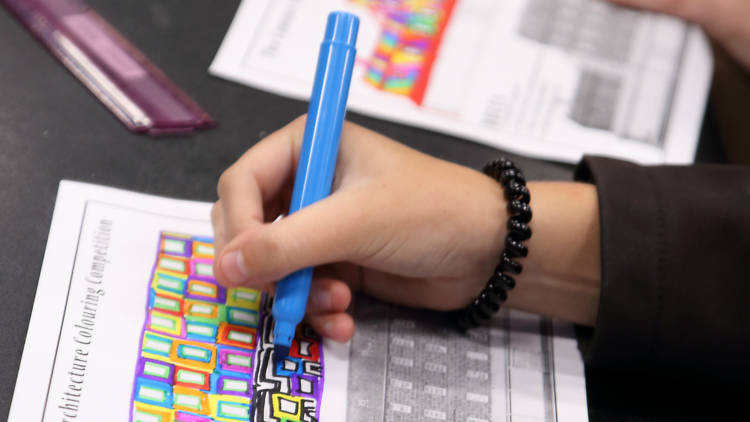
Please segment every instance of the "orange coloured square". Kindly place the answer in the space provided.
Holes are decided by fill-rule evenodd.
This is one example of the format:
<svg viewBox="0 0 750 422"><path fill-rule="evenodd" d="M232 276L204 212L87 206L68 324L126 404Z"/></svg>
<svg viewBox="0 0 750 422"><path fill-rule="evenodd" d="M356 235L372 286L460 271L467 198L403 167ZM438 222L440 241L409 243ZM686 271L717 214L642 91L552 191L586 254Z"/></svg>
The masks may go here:
<svg viewBox="0 0 750 422"><path fill-rule="evenodd" d="M157 269L163 271L176 274L183 275L187 275L190 271L190 267L189 260L186 258L171 255L159 254L157 261Z"/></svg>
<svg viewBox="0 0 750 422"><path fill-rule="evenodd" d="M247 349L255 349L256 346L257 332L255 328L239 326L226 323L221 323L219 326L219 331L217 337L217 344L222 344Z"/></svg>

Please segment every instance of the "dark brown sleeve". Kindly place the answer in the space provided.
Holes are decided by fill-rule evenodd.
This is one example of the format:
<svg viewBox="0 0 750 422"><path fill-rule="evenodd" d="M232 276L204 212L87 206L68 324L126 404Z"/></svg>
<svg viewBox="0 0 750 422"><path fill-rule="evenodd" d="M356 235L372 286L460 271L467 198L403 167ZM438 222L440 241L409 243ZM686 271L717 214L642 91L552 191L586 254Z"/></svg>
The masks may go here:
<svg viewBox="0 0 750 422"><path fill-rule="evenodd" d="M625 369L655 369L672 370L697 369L701 372L732 371L748 375L750 364L750 167L709 165L645 167L612 159L585 157L576 170L576 179L594 182L598 191L601 228L602 287L597 321L591 339L584 351L585 360L592 366Z"/></svg>

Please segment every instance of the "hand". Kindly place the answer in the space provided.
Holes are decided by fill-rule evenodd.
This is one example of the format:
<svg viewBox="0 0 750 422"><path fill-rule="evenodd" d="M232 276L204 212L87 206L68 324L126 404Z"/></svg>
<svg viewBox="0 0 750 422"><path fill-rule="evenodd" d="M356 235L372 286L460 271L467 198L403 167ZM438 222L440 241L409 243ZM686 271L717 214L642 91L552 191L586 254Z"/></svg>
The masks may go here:
<svg viewBox="0 0 750 422"><path fill-rule="evenodd" d="M670 14L693 22L699 25L713 38L717 41L736 59L747 68L750 69L750 1L746 0L609 0L620 5L643 9Z"/></svg>
<svg viewBox="0 0 750 422"><path fill-rule="evenodd" d="M345 311L351 301L351 287L384 300L409 306L445 310L461 308L476 297L497 263L505 235L506 205L500 184L479 172L425 155L352 123L344 123L333 190L331 196L274 223L269 223L288 206L306 119L298 118L249 150L221 176L218 187L219 199L211 211L217 250L214 272L219 282L228 286L242 285L267 290L275 281L300 268L318 266L311 288L307 319L314 329L323 335L341 341L347 340L353 334L353 321Z"/></svg>

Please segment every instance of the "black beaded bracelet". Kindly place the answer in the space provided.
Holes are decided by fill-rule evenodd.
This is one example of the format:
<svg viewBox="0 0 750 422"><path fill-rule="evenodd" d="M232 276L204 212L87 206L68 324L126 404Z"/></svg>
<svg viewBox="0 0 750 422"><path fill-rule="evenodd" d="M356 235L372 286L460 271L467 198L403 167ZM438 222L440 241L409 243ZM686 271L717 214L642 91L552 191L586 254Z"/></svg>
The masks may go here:
<svg viewBox="0 0 750 422"><path fill-rule="evenodd" d="M500 305L508 298L508 291L515 287L515 280L508 273L519 275L523 266L514 259L528 256L528 248L522 243L531 237L531 230L529 224L532 217L532 212L529 204L530 200L530 194L523 174L508 158L501 156L484 166L483 172L502 184L508 204L509 219L507 225L508 233L505 239L505 246L500 256L500 261L486 285L478 297L464 309L458 311L457 320L458 327L462 331L477 327L486 322L500 309Z"/></svg>

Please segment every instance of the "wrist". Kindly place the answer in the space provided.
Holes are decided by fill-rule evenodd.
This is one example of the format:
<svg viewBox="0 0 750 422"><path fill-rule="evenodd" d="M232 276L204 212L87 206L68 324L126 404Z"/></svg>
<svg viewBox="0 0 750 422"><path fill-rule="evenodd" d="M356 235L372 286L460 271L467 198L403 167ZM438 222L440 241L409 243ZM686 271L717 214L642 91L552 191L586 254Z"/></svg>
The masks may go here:
<svg viewBox="0 0 750 422"><path fill-rule="evenodd" d="M531 223L534 235L528 242L529 254L524 263L524 271L517 279L517 285L507 303L511 307L585 325L595 325L601 280L598 199L595 186L581 183L561 182L529 182L528 187L531 192L534 217Z"/></svg>

